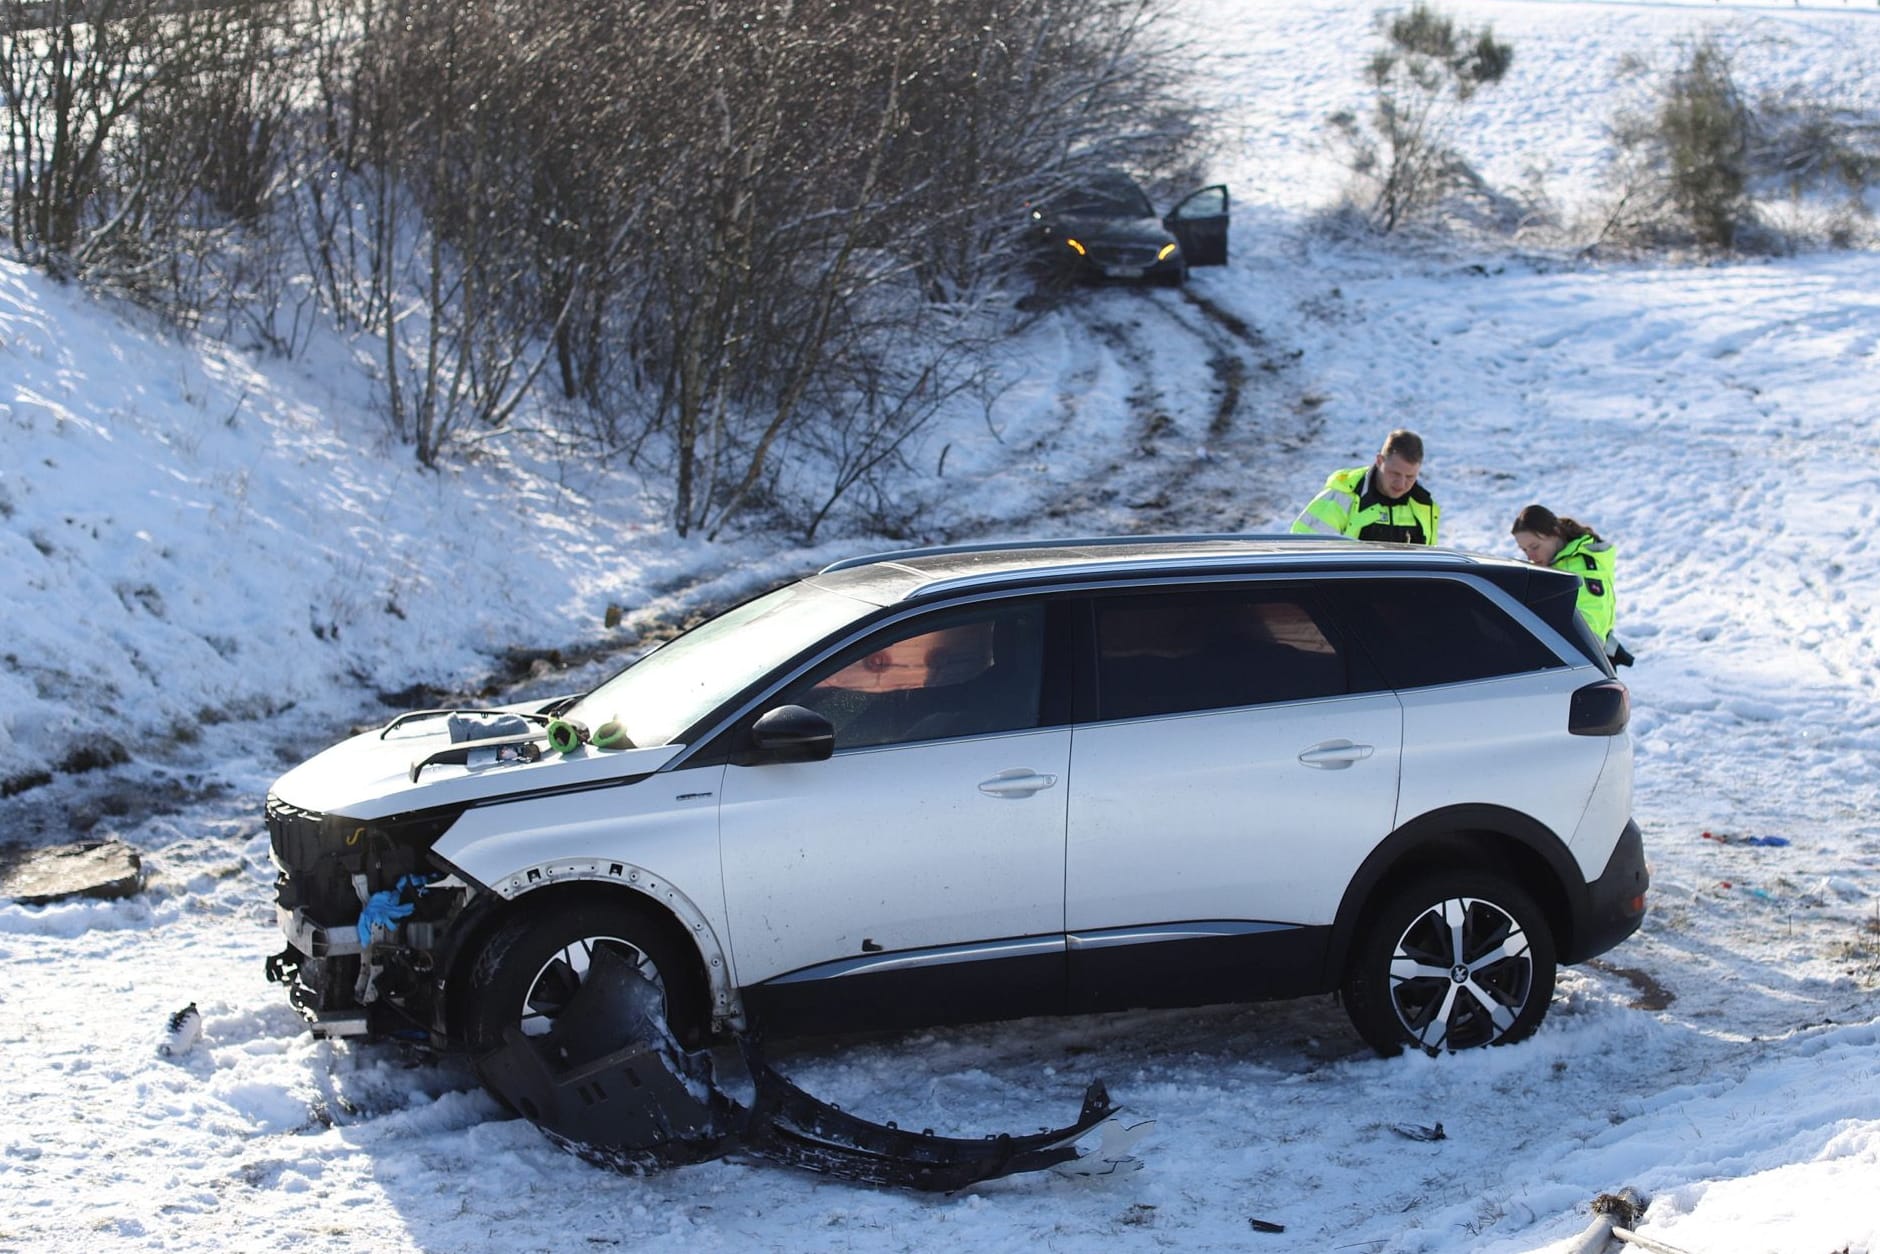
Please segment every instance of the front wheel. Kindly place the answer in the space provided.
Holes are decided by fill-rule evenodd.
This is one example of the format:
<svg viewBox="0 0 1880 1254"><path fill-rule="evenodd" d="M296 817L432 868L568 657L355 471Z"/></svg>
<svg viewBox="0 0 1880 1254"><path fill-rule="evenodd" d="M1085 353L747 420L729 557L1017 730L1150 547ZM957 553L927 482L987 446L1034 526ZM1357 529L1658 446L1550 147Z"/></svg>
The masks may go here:
<svg viewBox="0 0 1880 1254"><path fill-rule="evenodd" d="M692 1043L703 1037L705 996L673 934L649 910L631 902L611 903L589 900L558 908L551 902L504 922L492 935L469 968L466 981L462 1036L473 1054L500 1047L506 1027L514 1024L526 1035L546 1034L584 980L596 950L609 949L627 960L665 995L667 1020L682 1043Z"/></svg>
<svg viewBox="0 0 1880 1254"><path fill-rule="evenodd" d="M1387 1057L1410 1045L1431 1054L1515 1042L1534 1034L1546 1014L1556 980L1556 948L1546 917L1524 890L1494 874L1467 871L1422 877L1389 897L1359 936L1351 954L1342 986L1344 1007L1362 1038Z"/></svg>

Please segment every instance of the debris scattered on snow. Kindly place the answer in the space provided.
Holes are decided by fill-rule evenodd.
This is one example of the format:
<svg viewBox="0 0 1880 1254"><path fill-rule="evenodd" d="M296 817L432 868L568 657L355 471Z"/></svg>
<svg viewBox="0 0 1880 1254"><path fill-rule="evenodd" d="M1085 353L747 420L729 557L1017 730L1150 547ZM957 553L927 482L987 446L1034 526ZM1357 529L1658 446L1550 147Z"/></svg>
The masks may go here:
<svg viewBox="0 0 1880 1254"><path fill-rule="evenodd" d="M1774 835L1767 835L1747 837L1737 836L1728 832L1714 833L1707 830L1702 832L1700 838L1722 844L1737 844L1764 847L1780 847L1787 846L1791 843L1788 838Z"/></svg>
<svg viewBox="0 0 1880 1254"><path fill-rule="evenodd" d="M1055 1164L1052 1169L1060 1174L1075 1176L1097 1176L1115 1174L1119 1172L1140 1170L1144 1165L1141 1159L1134 1157L1131 1151L1136 1144L1155 1129L1155 1120L1148 1120L1125 1126L1112 1118L1098 1125L1101 1135L1097 1147L1078 1158Z"/></svg>
<svg viewBox="0 0 1880 1254"><path fill-rule="evenodd" d="M860 1119L803 1091L771 1068L750 1036L737 1037L755 1092L748 1107L716 1086L710 1054L683 1050L666 1025L663 992L609 948L594 952L587 974L546 1035L530 1038L511 1026L501 1046L477 1059L477 1071L490 1091L537 1126L550 1140L591 1163L631 1175L738 1154L858 1182L949 1193L994 1178L1090 1160L1084 1174L1105 1175L1141 1165L1125 1152L1154 1125L1111 1126L1118 1110L1100 1080L1088 1086L1079 1118L1072 1125L1027 1136L942 1137ZM1086 1155L1077 1146L1101 1125L1104 1129L1098 1149Z"/></svg>
<svg viewBox="0 0 1880 1254"><path fill-rule="evenodd" d="M1429 1127L1411 1124L1394 1124L1391 1129L1399 1135L1408 1139L1422 1141L1440 1141L1447 1138L1442 1124L1439 1122Z"/></svg>
<svg viewBox="0 0 1880 1254"><path fill-rule="evenodd" d="M157 1046L158 1055L165 1057L178 1057L189 1052L200 1039L202 1031L202 1020L197 1005L193 1001L168 1017L163 1040Z"/></svg>

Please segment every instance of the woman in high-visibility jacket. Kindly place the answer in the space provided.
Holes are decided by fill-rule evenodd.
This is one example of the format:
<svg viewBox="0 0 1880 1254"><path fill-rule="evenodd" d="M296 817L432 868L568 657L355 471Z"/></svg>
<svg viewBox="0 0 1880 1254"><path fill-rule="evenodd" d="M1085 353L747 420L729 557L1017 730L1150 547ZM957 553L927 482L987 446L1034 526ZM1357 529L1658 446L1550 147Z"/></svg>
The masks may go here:
<svg viewBox="0 0 1880 1254"><path fill-rule="evenodd" d="M1621 664L1629 664L1632 658L1613 634L1616 617L1616 593L1614 584L1615 550L1611 542L1602 539L1591 527L1574 519L1558 516L1543 506L1533 503L1522 510L1513 523L1511 534L1529 562L1571 572L1582 579L1576 607L1605 646L1608 656Z"/></svg>

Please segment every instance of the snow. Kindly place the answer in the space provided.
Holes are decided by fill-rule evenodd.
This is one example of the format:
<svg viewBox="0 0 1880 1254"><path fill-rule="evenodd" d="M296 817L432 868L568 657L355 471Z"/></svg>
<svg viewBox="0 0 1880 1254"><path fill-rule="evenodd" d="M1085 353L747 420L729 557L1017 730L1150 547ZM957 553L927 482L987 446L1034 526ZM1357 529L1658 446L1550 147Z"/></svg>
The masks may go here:
<svg viewBox="0 0 1880 1254"><path fill-rule="evenodd" d="M1086 1180L1024 1175L941 1198L875 1190L735 1161L628 1179L587 1167L500 1111L465 1070L374 1046L312 1041L260 965L278 947L260 802L271 779L321 746L437 692L475 692L507 649L542 655L532 691L567 691L601 676L608 644L886 541L835 536L808 551L759 533L712 545L669 532L658 487L621 470L559 461L520 439L433 475L388 441L352 350L335 341L292 363L164 333L139 316L0 261L0 780L21 781L114 739L131 757L0 799L0 840L42 843L109 834L136 846L153 872L147 891L125 902L0 903L0 1250L1155 1249L1523 1252L1567 1249L1595 1195L1631 1185L1652 1201L1637 1230L1692 1253L1880 1251L1880 550L1875 398L1880 392L1880 255L1855 251L1715 262L1604 261L1342 242L1310 229L1341 181L1319 121L1359 102L1371 7L1320 0L1186 0L1207 41L1224 142L1215 173L1235 188L1234 264L1195 276L1189 293L1089 291L1012 341L1000 403L932 431L904 488L935 537L1282 528L1332 469L1366 460L1392 424L1419 429L1449 543L1513 556L1507 522L1530 500L1587 520L1620 545L1620 632L1641 659L1631 671L1638 817L1653 865L1652 913L1639 934L1599 962L1564 972L1549 1021L1527 1044L1452 1058L1372 1058L1330 1000L1046 1020L784 1044L776 1061L810 1092L866 1116L963 1136L1068 1123L1089 1080L1102 1077L1132 1118L1154 1118L1141 1172ZM1516 69L1471 115L1469 150L1497 183L1538 175L1558 204L1591 204L1620 54L1655 54L1711 25L1739 49L1738 78L1758 91L1807 80L1873 103L1880 11L1869 6L1482 0L1445 8L1515 43ZM157 1054L170 1015L193 1000L203 1014L200 1043L170 1059ZM1226 357L1244 366L1231 423L1216 424ZM1440 1124L1444 1140L1412 1141L1393 1129Z"/></svg>

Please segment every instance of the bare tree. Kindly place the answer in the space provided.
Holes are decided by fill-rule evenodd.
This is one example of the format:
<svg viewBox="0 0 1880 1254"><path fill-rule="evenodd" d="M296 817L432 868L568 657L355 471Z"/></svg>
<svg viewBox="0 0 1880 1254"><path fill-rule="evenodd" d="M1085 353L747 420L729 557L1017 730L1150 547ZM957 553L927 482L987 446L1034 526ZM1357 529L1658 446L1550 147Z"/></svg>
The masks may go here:
<svg viewBox="0 0 1880 1254"><path fill-rule="evenodd" d="M714 537L758 507L811 533L903 451L935 411L974 381L973 354L1010 302L1026 202L1097 167L1122 165L1152 177L1191 162L1200 136L1181 49L1168 40L1167 0L925 0L903 5L811 0L313 0L157 11L148 0L48 0L49 28L4 31L9 131L7 204L15 250L43 264L69 266L109 252L119 270L168 264L170 290L216 288L264 342L288 348L304 333L307 300L374 346L389 430L427 467L505 427L545 373L558 383L555 413L603 456L627 456L669 478L675 527Z"/></svg>
<svg viewBox="0 0 1880 1254"><path fill-rule="evenodd" d="M120 287L152 300L186 321L218 287L216 250L234 230L260 221L282 179L277 137L288 108L286 71L273 53L286 33L286 6L254 0L242 6L207 8L131 0L49 0L37 6L10 5L0 12L0 88L6 123L4 188L10 240L16 255L48 269Z"/></svg>

